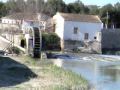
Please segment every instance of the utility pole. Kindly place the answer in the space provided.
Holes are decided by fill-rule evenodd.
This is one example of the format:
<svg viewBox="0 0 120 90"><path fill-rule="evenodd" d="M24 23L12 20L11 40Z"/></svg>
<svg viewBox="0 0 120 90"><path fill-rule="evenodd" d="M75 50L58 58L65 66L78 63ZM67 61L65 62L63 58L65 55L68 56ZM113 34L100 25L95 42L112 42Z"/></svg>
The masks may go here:
<svg viewBox="0 0 120 90"><path fill-rule="evenodd" d="M106 23L106 29L108 29L109 19L109 14L107 10L107 14Z"/></svg>

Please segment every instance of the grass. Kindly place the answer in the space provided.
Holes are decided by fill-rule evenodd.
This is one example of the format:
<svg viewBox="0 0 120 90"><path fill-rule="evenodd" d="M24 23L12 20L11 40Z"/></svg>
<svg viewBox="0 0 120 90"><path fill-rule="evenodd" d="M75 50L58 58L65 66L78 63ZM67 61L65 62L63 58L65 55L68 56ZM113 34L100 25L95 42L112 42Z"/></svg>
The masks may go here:
<svg viewBox="0 0 120 90"><path fill-rule="evenodd" d="M87 89L87 82L84 78L83 80L83 76L82 78L81 76L76 74L71 71L67 71L63 69L56 66L51 65L50 67L49 65L49 70L46 71L46 73L50 75L52 78L52 76L60 81L61 81L60 85L54 87L55 89L56 90L63 90L63 88L66 90L66 89L69 90L73 88L78 88L76 87Z"/></svg>
<svg viewBox="0 0 120 90"><path fill-rule="evenodd" d="M56 66L52 64L53 63L49 60L40 60L42 61L36 60L35 59L28 57L23 58L26 59L27 62L29 62L29 64L38 66L42 66L43 67L42 69L45 75L48 75L49 78L58 79L56 80L61 82L59 84L54 86L55 85L48 87L51 88L49 87L54 87L55 90L63 90L63 88L68 89L74 88L77 87L83 88L87 88L88 83L87 80L86 80L81 76L77 74L76 74L71 71L63 70L65 69Z"/></svg>
<svg viewBox="0 0 120 90"><path fill-rule="evenodd" d="M10 88L4 89L7 90L28 90L29 87L30 89L31 90L88 90L87 88L88 84L87 80L86 80L81 76L76 74L71 71L64 70L63 68L58 67L54 65L53 64L51 60L44 60L34 59L30 57L26 56L21 56L23 57L12 57L12 59L17 60L18 60L18 62L22 63L33 71L37 76L35 79L32 79L31 77L30 81L24 82L18 85L14 86L13 86ZM1 88L0 90L2 90Z"/></svg>

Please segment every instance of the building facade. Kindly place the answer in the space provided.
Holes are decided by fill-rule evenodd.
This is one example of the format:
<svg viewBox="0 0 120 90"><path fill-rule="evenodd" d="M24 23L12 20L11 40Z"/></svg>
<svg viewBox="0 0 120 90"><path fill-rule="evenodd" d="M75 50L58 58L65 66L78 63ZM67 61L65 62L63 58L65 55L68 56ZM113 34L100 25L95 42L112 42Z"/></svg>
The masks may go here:
<svg viewBox="0 0 120 90"><path fill-rule="evenodd" d="M87 42L95 40L100 42L101 40L99 34L99 33L103 27L103 25L99 17L95 15L85 15L75 14L59 13L59 12L53 17L54 23L54 30L56 34L60 37L61 41L61 47L64 48L65 48L66 44L64 43L69 40L70 41L89 41ZM72 45L78 47L79 47L79 43L78 45Z"/></svg>

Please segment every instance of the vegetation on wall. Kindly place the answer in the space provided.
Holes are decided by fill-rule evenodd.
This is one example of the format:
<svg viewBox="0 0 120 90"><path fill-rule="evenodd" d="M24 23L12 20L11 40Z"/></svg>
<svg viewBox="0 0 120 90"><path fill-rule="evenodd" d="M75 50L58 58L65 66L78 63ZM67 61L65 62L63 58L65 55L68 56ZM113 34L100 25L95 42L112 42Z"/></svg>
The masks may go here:
<svg viewBox="0 0 120 90"><path fill-rule="evenodd" d="M8 52L11 54L15 54L19 55L22 51L18 48L14 46L9 48L8 47Z"/></svg>

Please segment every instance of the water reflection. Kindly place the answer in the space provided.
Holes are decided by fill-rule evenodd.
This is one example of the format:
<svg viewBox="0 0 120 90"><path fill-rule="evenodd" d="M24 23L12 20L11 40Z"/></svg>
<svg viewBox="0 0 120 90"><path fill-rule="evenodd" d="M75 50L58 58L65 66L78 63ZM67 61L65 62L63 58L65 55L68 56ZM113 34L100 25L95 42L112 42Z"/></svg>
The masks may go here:
<svg viewBox="0 0 120 90"><path fill-rule="evenodd" d="M55 64L66 69L71 70L76 73L80 74L84 77L91 83L95 85L96 89L97 90L120 90L120 62L106 62L102 61L88 60L79 60L75 59L77 60L73 59L75 60L70 59L72 60L62 59L57 59L59 60L55 60Z"/></svg>
<svg viewBox="0 0 120 90"><path fill-rule="evenodd" d="M120 81L120 66L112 65L110 66L104 67L100 67L101 74L100 72L100 74L105 77L109 77L109 79L113 82Z"/></svg>
<svg viewBox="0 0 120 90"><path fill-rule="evenodd" d="M100 67L100 72L99 79L100 77L99 82L102 83L100 87L104 90L120 90L120 65L110 65L108 66Z"/></svg>

